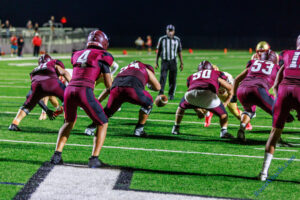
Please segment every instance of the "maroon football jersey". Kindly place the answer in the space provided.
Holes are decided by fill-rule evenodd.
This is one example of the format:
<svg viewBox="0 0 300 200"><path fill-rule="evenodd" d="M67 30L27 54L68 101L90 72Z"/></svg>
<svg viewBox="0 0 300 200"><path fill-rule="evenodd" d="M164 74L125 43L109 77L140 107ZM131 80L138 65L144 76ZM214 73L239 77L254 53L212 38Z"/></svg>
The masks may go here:
<svg viewBox="0 0 300 200"><path fill-rule="evenodd" d="M240 86L244 86L248 87L251 86L262 87L268 90L273 86L277 73L280 67L276 64L270 61L260 60L250 60L247 65L246 68L248 68L248 72L246 78L241 82Z"/></svg>
<svg viewBox="0 0 300 200"><path fill-rule="evenodd" d="M111 54L104 50L92 49L86 49L78 51L77 51L73 53L71 60L71 64L73 65L73 71L72 78L69 85L74 86L82 86L87 87L94 88L95 84L95 82L99 77L100 74L106 72L101 71L102 65L103 64L110 66L112 65L114 59L113 58Z"/></svg>
<svg viewBox="0 0 300 200"><path fill-rule="evenodd" d="M222 78L222 79L226 80L227 78L223 72L214 70L204 69L206 70L201 70L195 73L188 77L187 81L188 91L195 89L206 89L210 90L215 93L218 93L219 87L220 87L219 84L218 78Z"/></svg>
<svg viewBox="0 0 300 200"><path fill-rule="evenodd" d="M30 74L32 82L35 81L41 81L46 80L52 78L58 78L58 75L55 68L55 65L58 65L62 67L63 68L65 68L63 63L61 61L57 60L51 60L49 61L41 64L33 70Z"/></svg>
<svg viewBox="0 0 300 200"><path fill-rule="evenodd" d="M137 78L143 85L144 86L147 84L149 79L147 70L146 70L147 68L152 71L154 72L153 68L149 65L146 65L138 61L137 61L129 64L129 65L122 68L117 76L118 77L133 76Z"/></svg>
<svg viewBox="0 0 300 200"><path fill-rule="evenodd" d="M294 84L300 85L300 50L284 50L280 55L280 61L279 61L282 66L283 63L284 67L282 84L291 85L296 85Z"/></svg>

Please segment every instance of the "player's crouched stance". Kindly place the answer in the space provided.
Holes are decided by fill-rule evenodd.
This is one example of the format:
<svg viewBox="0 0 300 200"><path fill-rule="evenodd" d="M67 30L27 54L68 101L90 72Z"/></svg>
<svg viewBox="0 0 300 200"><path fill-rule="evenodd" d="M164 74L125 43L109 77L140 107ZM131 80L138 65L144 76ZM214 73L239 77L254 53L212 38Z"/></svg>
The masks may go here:
<svg viewBox="0 0 300 200"><path fill-rule="evenodd" d="M268 172L275 150L276 144L280 138L285 123L289 115L289 112L294 108L297 112L298 121L300 118L300 56L300 34L297 40L297 50L285 50L280 54L279 63L281 67L276 77L274 88L275 95L277 96L273 109L273 120L272 129L268 140L266 144L265 151L264 161L262 171L260 172L259 179L264 182L268 176Z"/></svg>
<svg viewBox="0 0 300 200"><path fill-rule="evenodd" d="M97 131L95 135L92 154L89 160L88 166L91 168L97 168L104 165L98 158L105 139L108 125L108 119L103 110L103 107L95 97L93 92L95 83L101 73L103 73L104 83L107 91L109 91L112 83L109 66L113 63L113 58L111 54L106 51L109 44L107 36L101 31L97 30L90 33L88 37L87 48L83 50L74 52L71 59L71 62L73 66L73 75L71 80L66 89L64 96L65 100L64 104L65 116L65 122L59 131L55 152L51 159L51 164L62 164L63 162L61 155L64 146L67 141L71 131L75 123L77 115L77 107L80 106L94 122L97 126Z"/></svg>
<svg viewBox="0 0 300 200"><path fill-rule="evenodd" d="M225 108L231 100L233 92L232 87L226 80L227 77L220 71L214 70L212 64L207 61L202 61L198 67L198 72L188 77L187 82L188 90L185 94L180 103L176 113L175 125L173 126L172 133L176 135L176 134L180 134L179 130L180 126L184 113L186 109L194 109L197 113L199 118L201 118L202 109L205 109L219 116L221 129L220 136L222 138L234 138L231 134L227 132L228 116ZM220 85L227 90L228 96L224 103L221 102L217 95Z"/></svg>
<svg viewBox="0 0 300 200"><path fill-rule="evenodd" d="M104 110L107 116L110 117L120 108L123 103L127 102L141 106L139 113L139 118L138 122L134 131L134 135L138 137L144 137L147 135L144 131L144 126L152 109L153 105L153 101L152 97L149 92L145 91L145 87L147 84L149 88L156 91L159 91L161 87L159 83L154 74L154 70L152 66L143 63L139 61L134 61L127 66L123 67L118 74L114 80L112 86L109 97L108 102ZM107 93L102 93L99 98L100 101L106 97L109 93L109 91L105 92ZM93 124L86 129L86 133L93 132Z"/></svg>
<svg viewBox="0 0 300 200"><path fill-rule="evenodd" d="M46 96L55 96L59 98L63 102L64 98L64 94L65 86L61 82L58 77L63 76L68 81L70 81L70 74L64 69L64 65L61 61L53 59L47 54L45 54L40 57L38 62L39 66L34 69L30 74L31 78L31 89L28 94L25 102L18 112L15 118L12 123L9 127L9 130L14 131L20 131L18 126L22 119L38 104L39 104L46 113L51 120L55 118L54 112L47 107L47 106L40 100Z"/></svg>

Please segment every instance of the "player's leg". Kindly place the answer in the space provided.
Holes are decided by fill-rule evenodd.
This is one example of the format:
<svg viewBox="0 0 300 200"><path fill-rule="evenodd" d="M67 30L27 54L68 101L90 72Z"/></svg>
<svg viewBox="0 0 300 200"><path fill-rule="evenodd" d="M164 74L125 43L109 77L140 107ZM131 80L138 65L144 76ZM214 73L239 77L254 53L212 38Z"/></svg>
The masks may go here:
<svg viewBox="0 0 300 200"><path fill-rule="evenodd" d="M78 100L76 96L74 95L76 88L77 87L68 87L65 92L64 98L65 102L64 106L65 114L65 122L60 129L58 135L55 152L54 153L51 159L51 163L54 164L62 164L63 162L61 155L64 147L69 137L71 131L75 124L75 123L77 116L77 112Z"/></svg>
<svg viewBox="0 0 300 200"><path fill-rule="evenodd" d="M23 105L18 111L17 115L16 116L10 125L8 129L12 131L20 131L20 128L18 127L20 123L30 112L35 106L42 97L40 93L35 89L37 88L36 84L33 84L30 91L29 92L26 97L27 98Z"/></svg>
<svg viewBox="0 0 300 200"><path fill-rule="evenodd" d="M144 127L147 120L152 110L153 105L153 101L152 97L149 92L139 88L123 88L124 92L126 92L127 96L126 101L133 104L140 105L141 107L140 111L139 112L139 119L137 123L134 131L134 135L139 137L143 137L147 136L146 132L144 131Z"/></svg>
<svg viewBox="0 0 300 200"><path fill-rule="evenodd" d="M170 63L169 68L170 66L169 77L169 90L168 94L169 96L169 100L173 100L175 95L176 87L177 70L177 65L176 60L168 62Z"/></svg>
<svg viewBox="0 0 300 200"><path fill-rule="evenodd" d="M164 90L166 82L168 71L168 61L162 61L161 63L161 67L160 82L159 80L161 87L161 91L160 89L159 94L164 94Z"/></svg>
<svg viewBox="0 0 300 200"><path fill-rule="evenodd" d="M42 109L42 112L39 118L39 120L46 120L47 116L45 111ZM49 98L49 96L44 97L41 101L43 101L46 106L47 106Z"/></svg>
<svg viewBox="0 0 300 200"><path fill-rule="evenodd" d="M97 126L97 128L95 136L93 142L93 147L92 154L89 160L88 166L91 168L96 168L100 167L104 165L98 158L99 155L102 147L104 143L106 136L108 124L108 119L104 111L102 106L99 101L95 97L93 90L90 88L84 88L80 90L78 99L79 98L80 99L79 104L79 105L93 121Z"/></svg>
<svg viewBox="0 0 300 200"><path fill-rule="evenodd" d="M183 118L184 117L185 109L187 109L190 104L189 103L185 101L184 97L183 97L180 102L175 115L175 124L173 126L171 133L175 135L181 134L180 133L180 125Z"/></svg>
<svg viewBox="0 0 300 200"><path fill-rule="evenodd" d="M214 108L206 109L211 112L212 112L218 116L219 116L220 128L221 126L220 137L223 138L234 138L230 133L229 134L227 129L228 125L228 115L226 110L222 102L218 107Z"/></svg>

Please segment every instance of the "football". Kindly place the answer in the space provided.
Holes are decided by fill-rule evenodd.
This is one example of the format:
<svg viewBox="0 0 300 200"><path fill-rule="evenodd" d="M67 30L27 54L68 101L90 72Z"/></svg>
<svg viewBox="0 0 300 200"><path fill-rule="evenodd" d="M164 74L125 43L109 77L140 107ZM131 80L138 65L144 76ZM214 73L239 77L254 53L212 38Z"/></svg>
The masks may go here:
<svg viewBox="0 0 300 200"><path fill-rule="evenodd" d="M167 96L163 95L158 95L156 98L154 103L155 103L157 107L161 107L165 106L168 102L168 100Z"/></svg>

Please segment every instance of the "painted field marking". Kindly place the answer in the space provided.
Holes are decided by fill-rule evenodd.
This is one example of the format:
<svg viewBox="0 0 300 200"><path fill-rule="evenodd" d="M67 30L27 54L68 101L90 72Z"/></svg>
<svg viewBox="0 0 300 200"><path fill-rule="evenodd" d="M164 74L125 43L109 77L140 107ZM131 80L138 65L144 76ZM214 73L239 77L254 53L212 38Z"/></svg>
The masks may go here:
<svg viewBox="0 0 300 200"><path fill-rule="evenodd" d="M251 158L263 159L265 157L261 156L239 155L233 154L213 153L206 152L186 151L175 150L159 149L153 149L141 148L129 147L109 146L103 146L103 148L112 149L119 149L126 150L139 151L158 152L174 153L185 154L193 154L206 155L217 156L232 157ZM29 144L48 145L56 145L56 143L44 142L23 141L13 140L12 140L0 139L0 142L20 143ZM74 144L67 144L65 145L71 146L90 147L92 147L92 145ZM274 158L272 159L279 160L288 160L291 158ZM300 159L293 160L299 162L300 160Z"/></svg>
<svg viewBox="0 0 300 200"><path fill-rule="evenodd" d="M300 140L300 138L296 137L288 137L288 139L291 139Z"/></svg>
<svg viewBox="0 0 300 200"><path fill-rule="evenodd" d="M112 117L109 119L113 119L126 120L137 121L138 119L139 118L135 118L117 117ZM147 119L147 121L160 122L174 123L174 120L167 120L151 119ZM183 121L183 123L188 124L204 124L204 122L190 121ZM265 128L272 128L272 126L255 125L251 125L254 127ZM300 128L294 127L285 127L285 129L298 130L300 130ZM18 112L0 112L2 114L15 114ZM238 127L241 125L239 124L228 124L229 126ZM89 117L86 115L78 115L78 117L87 118ZM30 115L35 115L39 116L41 114L39 113L30 113ZM211 123L211 125L214 125L219 126L219 123Z"/></svg>
<svg viewBox="0 0 300 200"><path fill-rule="evenodd" d="M86 166L77 166L77 167L66 165L61 166L47 167L42 166L35 175L31 178L29 182L39 181L41 183L35 186L31 189L29 184L25 186L21 193L17 195L17 199L22 199L22 194L31 193L29 200L65 199L63 200L84 199L94 200L103 199L113 199L132 200L141 199L146 200L159 199L164 200L197 199L201 200L218 199L222 199L224 198L205 197L198 195L179 194L148 191L142 191L130 189L133 172L120 169L100 168L102 169L91 169Z"/></svg>
<svg viewBox="0 0 300 200"><path fill-rule="evenodd" d="M291 152L298 152L298 150L295 150L283 149L276 148L276 151ZM255 148L253 149L260 150L265 150L265 148Z"/></svg>

